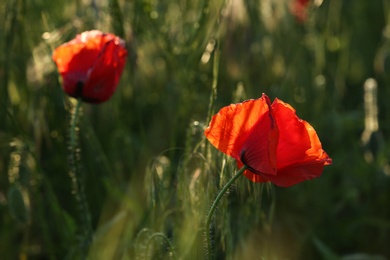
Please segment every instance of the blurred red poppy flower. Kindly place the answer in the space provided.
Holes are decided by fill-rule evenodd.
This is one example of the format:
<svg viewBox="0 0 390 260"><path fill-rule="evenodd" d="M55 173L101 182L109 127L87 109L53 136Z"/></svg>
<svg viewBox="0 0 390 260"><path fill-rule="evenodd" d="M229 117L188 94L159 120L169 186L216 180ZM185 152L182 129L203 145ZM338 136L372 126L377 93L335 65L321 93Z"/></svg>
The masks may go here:
<svg viewBox="0 0 390 260"><path fill-rule="evenodd" d="M127 56L127 51L123 40L113 34L101 32L97 30L93 30L84 32L76 36L76 38L56 48L52 57L56 64L63 79L63 89L69 95L76 98L80 98L84 101L91 103L100 103L109 99L115 91L124 67Z"/></svg>
<svg viewBox="0 0 390 260"><path fill-rule="evenodd" d="M313 127L305 121L298 118L293 107L277 98L271 103L267 95L263 94L261 98L254 100L249 100L222 108L212 119L205 133L206 138L219 150L235 159L239 168L245 165L249 168L243 174L253 182L271 182L278 186L287 187L320 176L324 166L333 163L331 159L322 148L321 143Z"/></svg>
<svg viewBox="0 0 390 260"><path fill-rule="evenodd" d="M310 2L310 0L293 0L291 4L291 13L295 16L298 21L302 23L306 21L307 19L307 9Z"/></svg>

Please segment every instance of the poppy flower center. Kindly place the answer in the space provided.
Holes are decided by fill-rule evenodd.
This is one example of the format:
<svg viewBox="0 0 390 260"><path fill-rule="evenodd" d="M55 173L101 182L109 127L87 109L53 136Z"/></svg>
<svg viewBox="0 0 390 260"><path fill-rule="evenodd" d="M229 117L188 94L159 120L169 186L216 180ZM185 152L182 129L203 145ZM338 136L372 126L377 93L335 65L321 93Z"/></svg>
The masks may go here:
<svg viewBox="0 0 390 260"><path fill-rule="evenodd" d="M75 96L75 97L79 97L83 98L82 95L83 85L84 87L84 82L80 81L79 80L76 84L75 93L74 92Z"/></svg>
<svg viewBox="0 0 390 260"><path fill-rule="evenodd" d="M248 166L247 160L245 155L246 151L245 149L243 150L242 150L240 155L240 159L243 165L245 165L248 169L249 170L254 173L260 175L261 175L261 172L257 170L249 165Z"/></svg>

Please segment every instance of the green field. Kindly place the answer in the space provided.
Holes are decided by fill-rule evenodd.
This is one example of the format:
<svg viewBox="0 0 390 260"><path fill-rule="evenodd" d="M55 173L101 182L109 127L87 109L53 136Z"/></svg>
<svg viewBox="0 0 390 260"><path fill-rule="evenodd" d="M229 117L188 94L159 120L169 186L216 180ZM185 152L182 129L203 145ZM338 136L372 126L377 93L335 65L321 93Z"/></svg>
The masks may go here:
<svg viewBox="0 0 390 260"><path fill-rule="evenodd" d="M203 133L213 115L222 107L249 99L257 99L265 92L272 100L277 97L293 106L299 117L307 121L315 128L325 150L333 160L333 164L325 168L321 177L283 189L270 183L254 183L243 177L238 179L221 200L212 222L211 240L215 259L269 259L382 260L390 257L390 1L310 0L304 20L294 17L293 6L295 0L172 0L168 1L148 0L67 0L49 1L1 0L0 5L0 259L207 259L205 218L218 192L237 171L235 161L214 148L205 138ZM76 161L70 160L70 122L75 100L66 95L61 88L62 80L52 59L53 50L82 32L95 29L113 33L125 40L129 55L118 88L110 100L98 105L82 103L79 123ZM75 183L84 183L85 204L79 203ZM72 170L78 173L71 179Z"/></svg>

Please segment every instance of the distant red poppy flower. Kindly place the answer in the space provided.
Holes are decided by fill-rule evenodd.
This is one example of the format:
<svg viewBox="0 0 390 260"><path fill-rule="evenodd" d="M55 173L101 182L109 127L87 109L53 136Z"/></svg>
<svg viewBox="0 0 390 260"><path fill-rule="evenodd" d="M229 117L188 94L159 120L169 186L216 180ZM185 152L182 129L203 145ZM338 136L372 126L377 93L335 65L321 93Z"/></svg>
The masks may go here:
<svg viewBox="0 0 390 260"><path fill-rule="evenodd" d="M263 94L261 98L254 100L249 100L222 108L212 119L205 133L206 138L219 150L235 159L239 168L245 165L249 168L243 174L253 182L271 182L278 186L286 187L320 176L324 166L333 163L331 159L322 148L321 143L313 127L305 121L298 118L293 107L277 98L271 103L267 95Z"/></svg>
<svg viewBox="0 0 390 260"><path fill-rule="evenodd" d="M53 54L53 58L63 79L63 88L66 93L71 96L92 103L100 103L109 99L115 91L125 64L127 55L127 51L123 40L113 34L101 32L97 30L93 30L84 32L76 36L76 38L58 47Z"/></svg>
<svg viewBox="0 0 390 260"><path fill-rule="evenodd" d="M307 19L307 9L310 2L310 0L293 0L291 6L291 13L295 16L298 21L302 23L306 21Z"/></svg>

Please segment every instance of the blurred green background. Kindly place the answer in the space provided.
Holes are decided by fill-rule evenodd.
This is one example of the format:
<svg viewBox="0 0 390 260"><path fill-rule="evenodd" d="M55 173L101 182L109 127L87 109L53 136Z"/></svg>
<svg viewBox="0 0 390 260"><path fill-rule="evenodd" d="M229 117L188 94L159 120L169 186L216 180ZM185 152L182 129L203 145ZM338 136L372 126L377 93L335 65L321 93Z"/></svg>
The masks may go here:
<svg viewBox="0 0 390 260"><path fill-rule="evenodd" d="M388 164L390 133L390 1L316 0L308 2L306 19L300 20L294 16L294 0L159 1L91 0L48 1L4 0L0 4L0 259L81 259L87 254L92 259L164 259L172 256L163 240L151 241L151 233L162 232L172 241L178 259L204 259L203 223L208 207L218 191L236 170L234 163L208 144L202 135L212 114L223 106L251 98L259 98L263 92L289 103L297 110L297 114L315 127L325 150L333 158L333 165L326 167L320 178L286 188L251 183L245 178L240 178L216 213L213 238L218 259L390 259L390 168ZM70 112L73 101L62 92L58 74L51 56L53 49L83 31L93 29L112 32L125 39L130 54L116 94L102 105L83 104L83 116L80 123L81 170L85 175L86 192L94 231L92 244L86 247L80 224L78 207L73 195L68 163L68 143Z"/></svg>

